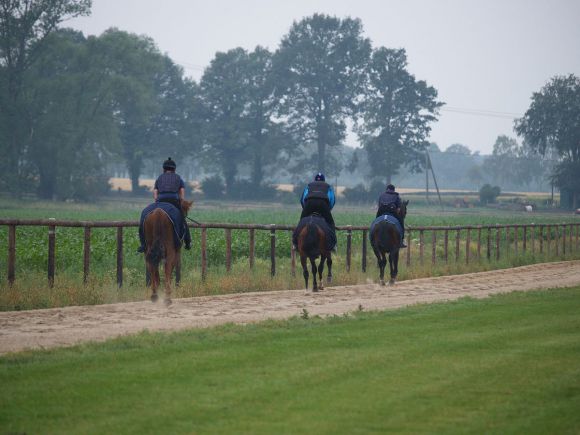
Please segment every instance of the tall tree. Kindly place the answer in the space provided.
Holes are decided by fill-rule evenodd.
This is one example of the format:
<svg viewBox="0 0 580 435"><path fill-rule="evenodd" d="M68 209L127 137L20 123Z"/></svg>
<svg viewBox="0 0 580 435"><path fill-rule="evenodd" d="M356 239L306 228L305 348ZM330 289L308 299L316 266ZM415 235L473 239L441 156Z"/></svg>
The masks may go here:
<svg viewBox="0 0 580 435"><path fill-rule="evenodd" d="M446 148L445 152L450 154L471 155L471 150L466 146L462 144L456 143L457 144L453 144Z"/></svg>
<svg viewBox="0 0 580 435"><path fill-rule="evenodd" d="M560 159L560 163L554 167L553 180L560 189L569 192L572 200L571 204L575 209L580 201L580 78L572 74L567 76L557 76L551 79L540 91L533 94L531 104L523 117L515 122L515 129L518 134L523 137L528 145L542 154L550 150L555 151Z"/></svg>
<svg viewBox="0 0 580 435"><path fill-rule="evenodd" d="M437 100L437 91L424 81L418 81L407 70L407 57L404 49L393 50L382 47L374 50L368 66L369 83L361 106L362 122L357 129L359 137L368 155L372 176L384 177L389 184L393 176L397 174L400 168L405 165L412 171L419 171L424 160L423 155L425 149L429 147L428 137L431 129L429 124L437 119L438 110L443 104Z"/></svg>
<svg viewBox="0 0 580 435"><path fill-rule="evenodd" d="M41 198L68 198L85 199L108 189L107 178L104 174L106 159L115 151L117 133L111 114L111 94L106 77L101 72L103 66L95 55L94 44L86 40L81 33L70 30L60 30L47 37L42 53L26 74L27 101L31 132L28 139L25 157L28 172Z"/></svg>
<svg viewBox="0 0 580 435"><path fill-rule="evenodd" d="M248 56L246 65L247 83L248 87L246 111L245 115L249 135L251 158L252 163L251 180L255 187L259 185L264 181L265 168L276 164L279 151L285 143L286 136L281 124L273 121L274 113L277 107L277 100L274 95L275 81L272 72L272 54L265 48L258 46Z"/></svg>
<svg viewBox="0 0 580 435"><path fill-rule="evenodd" d="M218 52L204 73L200 82L201 93L206 112L206 123L204 137L204 155L207 162L211 165L221 168L228 194L232 192L232 187L239 170L239 165L247 158L247 148L250 140L247 127L246 111L248 102L248 76L247 72L248 54L243 48L236 48L224 53Z"/></svg>
<svg viewBox="0 0 580 435"><path fill-rule="evenodd" d="M276 53L274 61L277 78L278 93L281 98L280 115L285 118L302 143L313 142L317 144L317 165L319 170L324 171L327 163L326 159L327 147L338 145L344 140L346 133L346 125L345 120L356 113L356 100L362 94L365 76L364 70L371 51L370 41L362 36L363 30L360 20L348 18L342 19L320 14L316 14L293 24L288 34L284 36Z"/></svg>
<svg viewBox="0 0 580 435"><path fill-rule="evenodd" d="M66 19L90 13L91 0L0 0L0 126L2 142L0 146L0 162L4 162L0 168L0 173L4 175L9 174L12 179L15 173L19 175L22 162L21 157L30 133L29 114L24 95L24 76L41 52L46 38Z"/></svg>

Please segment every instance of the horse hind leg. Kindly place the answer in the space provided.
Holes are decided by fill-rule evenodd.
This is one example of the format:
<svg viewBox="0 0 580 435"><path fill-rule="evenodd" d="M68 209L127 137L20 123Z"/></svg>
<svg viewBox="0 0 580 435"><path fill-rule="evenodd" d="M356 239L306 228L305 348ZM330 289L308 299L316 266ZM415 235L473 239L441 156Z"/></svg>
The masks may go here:
<svg viewBox="0 0 580 435"><path fill-rule="evenodd" d="M300 259L303 271L303 275L305 282L305 287L306 291L308 291L308 287L309 275L307 266L306 257L301 255Z"/></svg>
<svg viewBox="0 0 580 435"><path fill-rule="evenodd" d="M396 251L389 254L390 275L391 277L389 283L389 285L395 285L398 274L398 268L399 252L397 249Z"/></svg>
<svg viewBox="0 0 580 435"><path fill-rule="evenodd" d="M160 284L160 279L158 267L154 267L153 265L149 264L148 265L149 271L151 279L151 290L152 288L151 301L154 302L154 303L158 301L158 294L157 290Z"/></svg>
<svg viewBox="0 0 580 435"><path fill-rule="evenodd" d="M165 296L164 301L165 305L168 306L172 304L171 295L172 290L171 287L171 282L173 271L173 261L167 259L164 266L165 282L164 288L165 292Z"/></svg>
<svg viewBox="0 0 580 435"><path fill-rule="evenodd" d="M311 269L313 277L313 292L317 292L318 290L317 277L317 270L316 261L315 257L310 257L311 267Z"/></svg>
<svg viewBox="0 0 580 435"><path fill-rule="evenodd" d="M329 254L326 261L327 261L328 270L327 279L327 284L330 284L332 281L332 257L330 253Z"/></svg>
<svg viewBox="0 0 580 435"><path fill-rule="evenodd" d="M324 290L323 277L322 277L324 269L324 266L326 258L325 256L321 256L321 260L319 265L318 268L318 272L319 284L318 286L319 290Z"/></svg>

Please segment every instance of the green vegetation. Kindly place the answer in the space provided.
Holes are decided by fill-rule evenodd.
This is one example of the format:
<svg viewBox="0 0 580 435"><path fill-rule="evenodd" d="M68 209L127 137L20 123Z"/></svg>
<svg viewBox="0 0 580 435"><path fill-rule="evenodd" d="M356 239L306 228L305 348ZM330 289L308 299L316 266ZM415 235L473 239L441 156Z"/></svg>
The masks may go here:
<svg viewBox="0 0 580 435"><path fill-rule="evenodd" d="M483 300L465 298L452 303L423 305L379 313L360 311L352 315L323 319L297 311L294 319L241 326L233 325L168 334L151 333L65 349L21 353L0 357L0 428L7 433L345 433L577 433L580 429L580 316L580 287L569 289L500 295Z"/></svg>
<svg viewBox="0 0 580 435"><path fill-rule="evenodd" d="M6 267L0 267L0 310L24 309L117 302L147 299L148 292L144 285L144 264L142 255L136 253L138 242L137 228L126 228L124 232L124 283L122 289L116 289L116 229L93 229L91 239L91 259L90 280L86 287L82 282L84 233L82 228L56 228L56 274L55 287L48 290L46 277L48 236L46 227L17 227L16 272L16 285L7 286ZM277 275L273 280L270 276L270 239L268 231L256 231L255 268L251 273L248 266L249 235L246 230L232 230L232 273L225 272L225 236L223 230L209 229L207 247L209 273L206 282L201 282L200 230L193 231L194 249L183 254L182 286L175 291L175 297L182 297L275 289L299 288L303 286L299 262L297 276L291 277L290 231L277 231ZM407 267L403 256L399 278L404 279L511 267L538 262L580 258L580 249L556 253L554 248L555 230L551 234L551 250L548 251L547 232L544 233L544 254L539 254L539 234L535 236L535 253L531 252L531 234L527 234L528 248L524 256L522 250L523 230L519 231L519 252L516 258L513 230L500 232L500 259L496 261L495 232L492 233L491 262L486 259L487 231L482 232L481 261L477 261L477 232L471 232L470 263L466 265L465 250L466 231L460 231L460 257L455 257L455 231L449 233L447 263L445 259L443 234L439 231L436 242L436 265L431 264L432 234L428 230L424 235L424 259L420 260L420 238L417 231L411 233L411 266ZM40 219L50 217L72 220L111 220L136 221L147 201L124 202L122 207L117 202L105 202L93 205L66 204L50 202L23 203L2 199L0 203L0 218ZM406 223L412 227L435 225L468 225L504 223L551 223L574 222L573 215L527 214L485 209L469 209L459 212L454 210L443 212L433 207L412 207ZM195 207L191 215L198 221L208 222L296 224L299 214L299 206L206 203ZM339 252L334 257L334 285L363 283L377 277L375 257L368 245L366 274L361 272L362 254L362 233L354 231L353 236L353 252L351 273L346 274L346 232L339 232ZM338 225L369 225L374 215L371 209L342 207L334 214ZM0 265L7 262L7 226L0 228Z"/></svg>

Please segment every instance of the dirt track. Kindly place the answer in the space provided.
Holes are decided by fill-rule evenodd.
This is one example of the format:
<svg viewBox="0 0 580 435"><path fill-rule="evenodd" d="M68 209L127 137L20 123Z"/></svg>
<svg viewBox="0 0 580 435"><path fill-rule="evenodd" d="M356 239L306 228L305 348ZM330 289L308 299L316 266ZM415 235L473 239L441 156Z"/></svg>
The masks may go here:
<svg viewBox="0 0 580 435"><path fill-rule="evenodd" d="M546 288L568 287L580 285L580 261L539 264L510 269L434 278L419 279L400 282L392 287L381 287L375 284L350 286L331 287L317 294L305 294L304 290L295 290L249 293L219 296L177 299L169 309L161 303L153 304L148 301L107 305L74 307L17 312L0 312L0 354L22 350L66 346L86 341L100 341L145 330L154 331L204 327L230 322L241 323L255 322L271 318L278 319L299 315L305 308L310 315L332 315L357 310L360 304L365 310L375 310L399 307L412 304L456 299L465 296L480 298L493 294L518 290L525 291Z"/></svg>

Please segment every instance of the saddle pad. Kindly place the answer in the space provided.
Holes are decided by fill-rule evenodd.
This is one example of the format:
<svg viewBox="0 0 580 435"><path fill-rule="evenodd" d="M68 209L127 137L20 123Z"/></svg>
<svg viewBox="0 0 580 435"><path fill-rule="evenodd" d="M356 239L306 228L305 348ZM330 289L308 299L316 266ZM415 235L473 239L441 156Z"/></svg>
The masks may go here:
<svg viewBox="0 0 580 435"><path fill-rule="evenodd" d="M176 249L181 246L184 236L184 224L181 211L172 204L164 202L156 202L149 205L142 211L140 221L140 227L142 231L144 221L147 216L156 209L162 209L169 218L172 223L175 235L174 240Z"/></svg>
<svg viewBox="0 0 580 435"><path fill-rule="evenodd" d="M402 237L403 231L403 229L399 220L395 217L391 215L387 214L380 216L373 221L370 227L369 232L369 240L371 240L371 238L373 231L374 227L380 222L385 221L395 226L400 236Z"/></svg>

